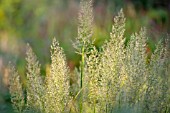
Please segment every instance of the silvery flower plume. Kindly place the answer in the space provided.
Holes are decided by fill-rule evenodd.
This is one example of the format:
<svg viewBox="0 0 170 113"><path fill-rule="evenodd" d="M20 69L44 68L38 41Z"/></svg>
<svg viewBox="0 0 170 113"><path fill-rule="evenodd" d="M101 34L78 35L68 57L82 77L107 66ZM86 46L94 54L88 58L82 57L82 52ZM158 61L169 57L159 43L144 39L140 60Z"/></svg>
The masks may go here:
<svg viewBox="0 0 170 113"><path fill-rule="evenodd" d="M130 87L127 96L131 96L127 98L129 99L129 101L134 104L139 102L143 97L142 92L146 89L143 89L146 81L147 74L147 63L146 44L147 42L146 31L145 29L141 29L140 32L132 35L130 40L127 46L126 59L126 65L128 76L127 84Z"/></svg>
<svg viewBox="0 0 170 113"><path fill-rule="evenodd" d="M85 69L85 73L84 82L85 87L84 94L85 94L84 98L85 98L88 105L92 111L98 112L102 112L102 101L103 97L102 93L103 93L101 89L101 84L100 65L101 54L100 53L96 48L97 47L93 47L89 53L91 54L87 57Z"/></svg>
<svg viewBox="0 0 170 113"><path fill-rule="evenodd" d="M76 38L75 44L74 42L73 45L77 51L76 52L80 54L82 54L82 49L84 49L83 51L87 52L88 50L89 47L90 49L91 44L93 41L92 42L93 28L93 15L92 0L81 0L80 3L80 9L78 17L78 36Z"/></svg>
<svg viewBox="0 0 170 113"><path fill-rule="evenodd" d="M110 34L110 40L105 43L103 47L103 51L101 59L101 63L102 83L104 85L103 88L103 92L105 96L106 105L106 107L107 105L109 110L111 106L115 104L117 100L118 97L119 99L118 95L120 84L121 70L123 65L123 61L125 56L124 54L125 52L124 48L125 39L124 35L125 27L125 19L124 15L123 10L120 10L120 11L116 17L114 18L114 22L112 28L112 30ZM112 105L110 105L111 103Z"/></svg>
<svg viewBox="0 0 170 113"><path fill-rule="evenodd" d="M80 112L83 112L83 87L85 87L84 84L84 77L88 75L85 75L85 70L84 70L86 63L86 55L89 54L89 50L94 46L92 46L93 42L92 38L93 30L93 13L92 4L92 0L81 0L80 3L80 11L78 17L78 22L79 20L78 27L78 35L76 39L75 43L73 43L73 45L75 48L77 53L80 54L81 58L80 65L80 76L79 74L80 81L79 79L80 85L80 97L79 108Z"/></svg>
<svg viewBox="0 0 170 113"><path fill-rule="evenodd" d="M11 95L11 100L14 111L19 113L23 113L23 112L25 108L25 104L23 91L21 82L20 77L18 73L15 69L14 66L13 67L10 63L9 72L10 76L9 83L9 91Z"/></svg>
<svg viewBox="0 0 170 113"><path fill-rule="evenodd" d="M168 40L164 40L166 41L164 45L161 40L157 45L157 47L153 54L151 56L149 67L149 72L147 79L147 88L144 100L144 108L148 113L148 111L153 112L163 112L168 110L168 101L170 88L169 87L170 80L169 69L170 69L169 64L170 66L169 59L169 51L168 44L169 44Z"/></svg>
<svg viewBox="0 0 170 113"><path fill-rule="evenodd" d="M69 101L69 80L68 69L67 67L65 55L63 53L63 49L59 47L59 43L57 42L55 38L54 37L51 47L51 60L50 75L47 75L46 80L46 88L45 105L46 107L45 112L48 113L60 113L66 111L68 106L67 105Z"/></svg>
<svg viewBox="0 0 170 113"><path fill-rule="evenodd" d="M27 95L27 103L28 111L33 110L35 112L43 112L44 110L44 102L43 97L45 92L44 91L44 86L42 77L40 73L40 65L38 60L37 59L37 58L32 49L28 44L27 46L27 53L26 51L27 58L26 56L27 65L26 69L27 69L26 75L27 81L27 89L26 87Z"/></svg>

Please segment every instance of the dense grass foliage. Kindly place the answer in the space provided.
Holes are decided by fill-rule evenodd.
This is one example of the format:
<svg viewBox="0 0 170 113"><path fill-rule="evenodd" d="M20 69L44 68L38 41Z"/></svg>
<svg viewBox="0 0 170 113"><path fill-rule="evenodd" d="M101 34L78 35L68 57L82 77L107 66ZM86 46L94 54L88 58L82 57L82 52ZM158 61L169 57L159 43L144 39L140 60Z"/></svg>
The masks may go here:
<svg viewBox="0 0 170 113"><path fill-rule="evenodd" d="M94 45L94 40L91 38L93 34L93 17L92 0L82 0L80 4L79 22L78 29L78 35L74 44L77 53L81 56L80 66L72 75L78 78L77 85L71 86L70 87L69 80L71 73L66 63L66 58L61 47L60 48L58 42L54 38L51 48L51 64L49 73L44 79L40 72L40 65L30 46L27 47L27 55L26 59L27 63L27 71L26 75L27 79L26 90L23 89L21 84L20 77L18 73L13 66L11 66L10 73L11 76L10 81L10 86L11 100L15 111L21 113L30 112L39 113L170 113L170 71L168 40L164 43L160 41L151 57L147 52L147 36L146 29L143 28L137 33L132 34L129 42L125 46L126 37L124 36L126 20L122 9L115 18L110 35L110 39L104 43L104 45L100 48L96 48ZM70 90L76 88L79 90Z"/></svg>

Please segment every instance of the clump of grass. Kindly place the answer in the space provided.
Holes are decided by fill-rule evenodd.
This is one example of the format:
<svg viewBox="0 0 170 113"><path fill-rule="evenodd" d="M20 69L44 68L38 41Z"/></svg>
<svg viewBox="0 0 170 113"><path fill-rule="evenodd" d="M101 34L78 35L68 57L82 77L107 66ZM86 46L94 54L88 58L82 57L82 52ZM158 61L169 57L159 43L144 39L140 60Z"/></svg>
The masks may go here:
<svg viewBox="0 0 170 113"><path fill-rule="evenodd" d="M143 28L137 33L132 34L130 41L125 46L125 41L126 37L124 36L126 20L122 9L114 19L114 21L110 35L110 39L106 41L102 47L98 49L94 46L92 38L93 32L93 21L92 0L82 0L80 4L79 22L78 29L78 36L74 44L77 53L81 55L80 67L75 74L79 79L79 92L71 92L69 84L69 70L66 63L66 58L61 47L60 48L58 42L54 38L51 48L51 62L50 73L43 79L40 73L40 65L30 46L27 47L27 55L26 59L27 63L27 72L26 76L27 78L26 97L23 93L22 85L19 78L20 78L14 67L10 68L11 75L10 82L11 101L16 112L29 112L52 113L104 113L156 113L166 113L170 112L170 79L170 75L169 68L170 70L168 39L164 45L161 41L157 46L157 48L149 59L146 51L147 45L147 36L146 29ZM74 94L76 95L69 95Z"/></svg>
<svg viewBox="0 0 170 113"><path fill-rule="evenodd" d="M54 39L51 48L51 62L52 62L50 70L50 74L45 77L45 81L42 77L40 73L40 65L37 59L30 46L28 44L27 51L27 55L26 59L27 63L27 71L26 75L27 75L26 100L24 97L23 90L19 77L18 73L15 71L14 67L10 68L11 75L10 80L10 86L11 100L13 104L15 111L22 113L23 112L30 113L28 112L43 113L56 113L69 111L68 110L66 106L68 106L69 98L69 79L68 72L69 72L66 64L66 60L62 50L59 46L58 42Z"/></svg>

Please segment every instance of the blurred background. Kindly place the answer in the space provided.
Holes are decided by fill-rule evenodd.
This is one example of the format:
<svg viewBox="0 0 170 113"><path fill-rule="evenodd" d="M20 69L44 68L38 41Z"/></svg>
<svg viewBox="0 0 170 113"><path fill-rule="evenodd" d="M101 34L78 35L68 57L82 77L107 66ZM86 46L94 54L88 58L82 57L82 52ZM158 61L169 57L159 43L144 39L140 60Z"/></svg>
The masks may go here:
<svg viewBox="0 0 170 113"><path fill-rule="evenodd" d="M68 65L72 71L79 63L79 56L75 54L74 49L72 46L72 42L77 36L78 13L80 0L0 0L0 113L8 113L12 112L11 107L10 100L10 96L8 92L8 70L7 66L10 61L16 64L18 71L24 81L25 74L25 68L26 62L25 60L26 44L29 43L33 49L42 65L42 75L45 75L48 68L50 64L50 47L51 41L54 37L60 42L60 46L63 47L67 58ZM104 41L108 39L111 29L114 17L121 8L123 8L126 18L126 29L125 36L128 40L131 34L140 30L141 27L146 27L148 32L148 36L149 40L147 49L149 53L153 52L155 48L155 44L161 39L165 37L167 33L170 33L170 0L94 0L94 33L93 38L95 38L95 45L99 47L103 44Z"/></svg>

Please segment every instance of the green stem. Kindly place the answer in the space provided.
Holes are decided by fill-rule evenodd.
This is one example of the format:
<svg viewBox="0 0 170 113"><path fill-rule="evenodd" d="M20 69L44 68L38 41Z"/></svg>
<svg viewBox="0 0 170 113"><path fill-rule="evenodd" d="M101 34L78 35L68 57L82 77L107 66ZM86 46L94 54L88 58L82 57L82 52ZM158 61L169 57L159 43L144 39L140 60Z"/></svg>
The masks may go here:
<svg viewBox="0 0 170 113"><path fill-rule="evenodd" d="M83 45L81 52L82 53L81 60L81 75L80 86L82 90L83 87L83 81L84 71L85 59L85 55L84 50L85 52L84 47ZM83 109L83 91L81 92L81 96L80 99L81 97L80 106L80 113L82 113Z"/></svg>
<svg viewBox="0 0 170 113"><path fill-rule="evenodd" d="M83 86L83 82L84 70L84 47L83 45L82 50L81 63L81 79L80 83L81 81L80 85L81 89Z"/></svg>
<svg viewBox="0 0 170 113"><path fill-rule="evenodd" d="M94 100L94 113L96 113L96 104Z"/></svg>

